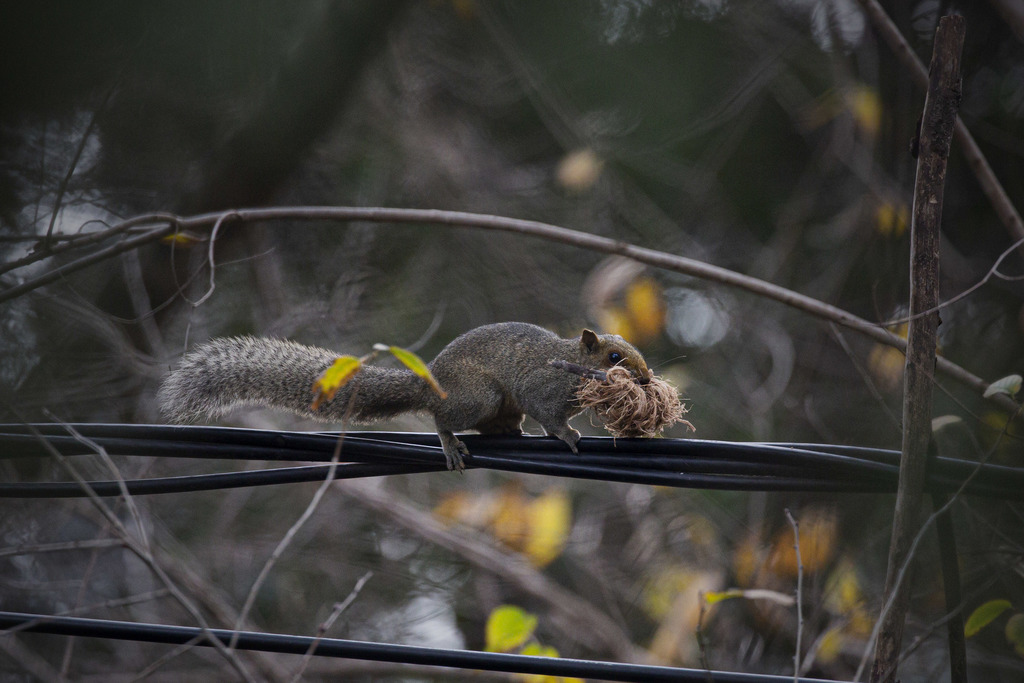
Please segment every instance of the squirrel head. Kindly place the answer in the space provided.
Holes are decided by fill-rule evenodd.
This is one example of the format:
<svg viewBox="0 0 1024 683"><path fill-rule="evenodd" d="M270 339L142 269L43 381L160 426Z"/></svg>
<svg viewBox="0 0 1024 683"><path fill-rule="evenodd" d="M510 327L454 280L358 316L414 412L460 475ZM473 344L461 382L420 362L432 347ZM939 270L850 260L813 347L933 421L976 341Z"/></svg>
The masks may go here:
<svg viewBox="0 0 1024 683"><path fill-rule="evenodd" d="M609 334L599 335L589 329L585 329L580 338L581 353L591 367L605 369L615 366L627 368L639 384L644 385L649 383L652 375L642 354L633 346L624 340L621 336Z"/></svg>

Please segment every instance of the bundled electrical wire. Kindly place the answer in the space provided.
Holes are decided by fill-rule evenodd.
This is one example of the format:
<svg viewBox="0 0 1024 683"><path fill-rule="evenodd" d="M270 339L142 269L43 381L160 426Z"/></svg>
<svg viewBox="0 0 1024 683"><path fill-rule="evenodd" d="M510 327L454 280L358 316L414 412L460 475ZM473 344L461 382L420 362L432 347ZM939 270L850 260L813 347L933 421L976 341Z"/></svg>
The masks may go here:
<svg viewBox="0 0 1024 683"><path fill-rule="evenodd" d="M471 455L465 459L468 468L691 488L738 490L879 493L896 491L900 453L883 449L815 444L728 442L691 439L637 439L585 437L579 443L580 454L571 454L559 440L540 437L464 436ZM109 455L289 462L330 462L342 436L338 433L291 432L214 427L108 424L0 424L0 458L33 458L88 455L101 449ZM375 432L344 433L335 479L445 471L445 460L435 434ZM118 496L124 488L133 495L173 493L323 480L328 475L329 465L296 465L278 468L117 481L94 481L86 483L97 496ZM956 492L966 481L965 493L1018 501L1024 488L1024 469L936 457L930 464L928 486L932 493ZM88 495L79 482L60 481L0 483L0 497L80 497Z"/></svg>
<svg viewBox="0 0 1024 683"><path fill-rule="evenodd" d="M892 450L817 444L723 442L691 439L640 439L585 437L579 442L579 455L571 454L560 440L537 437L464 436L472 455L466 457L467 468L705 489L883 493L896 491L900 454ZM337 479L432 472L446 472L445 459L435 434L371 432L289 432L215 427L105 424L0 424L0 458L70 458L103 452L111 456L152 456L165 458L300 463L326 463L339 456L334 475ZM632 681L725 681L733 683L773 683L794 678L788 677L441 649L275 634L255 633L5 612L0 612L0 629L177 644L192 643L204 646L236 640L235 648L299 654L315 650L316 655L486 670ZM41 498L162 494L325 480L332 465L293 464L277 468L111 481L33 481L0 483L0 498ZM1024 487L1024 469L935 457L929 464L928 488L933 494L955 491L1019 501Z"/></svg>

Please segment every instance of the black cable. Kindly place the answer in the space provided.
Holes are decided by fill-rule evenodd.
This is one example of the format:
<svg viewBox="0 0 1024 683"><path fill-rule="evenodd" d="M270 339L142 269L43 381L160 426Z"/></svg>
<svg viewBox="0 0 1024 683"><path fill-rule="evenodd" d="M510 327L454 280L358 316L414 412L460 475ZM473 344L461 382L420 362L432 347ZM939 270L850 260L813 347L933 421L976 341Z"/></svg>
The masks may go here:
<svg viewBox="0 0 1024 683"><path fill-rule="evenodd" d="M896 490L898 453L879 449L813 444L771 444L669 439L613 439L605 437L586 437L580 441L581 455L573 455L555 438L466 436L472 455L466 458L467 465L516 472L672 486L738 490L849 492L888 492ZM329 461L337 444L337 433L284 432L217 427L96 424L65 425L43 424L35 426L50 446L67 455L92 453L92 448L70 433L69 428L115 455L139 455L188 458L305 461ZM367 469L349 469L343 478L440 470L444 459L434 434L357 432L346 434L342 454L346 461L364 463ZM282 468L273 470L174 477L128 482L130 492L139 494L203 490L323 479L314 469ZM1024 469L985 465L972 482L967 492L1001 498L1018 499L1024 486ZM27 425L0 425L0 457L49 457L49 451ZM978 464L939 458L929 477L931 492L954 491ZM85 495L81 488L71 482L0 485L0 497L65 496ZM117 482L95 482L95 490L118 496Z"/></svg>
<svg viewBox="0 0 1024 683"><path fill-rule="evenodd" d="M822 679L712 671L563 658L554 658L474 651L444 649L370 642L242 631L237 633L236 649L304 655L315 641L317 656L507 672L620 681L694 683L706 683L709 679L717 683L784 683L798 680L805 683L830 683ZM70 617L61 617L0 611L0 629L16 628L35 633L126 640L181 645L195 641L198 646L211 647L212 643L201 628ZM209 635L227 645L236 635L235 631L210 628Z"/></svg>

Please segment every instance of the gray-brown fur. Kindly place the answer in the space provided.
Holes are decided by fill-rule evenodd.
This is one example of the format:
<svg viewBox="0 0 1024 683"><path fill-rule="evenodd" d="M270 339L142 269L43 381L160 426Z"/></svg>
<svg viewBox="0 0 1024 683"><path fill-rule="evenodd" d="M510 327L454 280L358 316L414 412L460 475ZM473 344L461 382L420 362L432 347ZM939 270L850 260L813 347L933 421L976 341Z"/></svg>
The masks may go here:
<svg viewBox="0 0 1024 683"><path fill-rule="evenodd" d="M548 360L558 359L594 368L606 368L616 364L625 366L642 382L651 376L640 352L619 337L584 331L580 338L564 339L541 327L514 322L481 326L462 335L445 347L428 366L449 397L442 399L410 371L367 366L329 402L315 413L310 410L313 381L338 357L334 352L281 340L250 337L219 339L203 344L185 356L179 368L168 377L158 394L163 412L174 421L190 421L217 416L238 405L272 406L324 421L342 421L353 391L352 420L362 422L384 419L401 413L422 411L433 415L450 470L463 468L462 455L469 451L453 433L471 429L487 434L519 434L525 414L537 420L548 434L562 439L575 453L580 434L567 423L580 409L574 397L581 377L549 365Z"/></svg>

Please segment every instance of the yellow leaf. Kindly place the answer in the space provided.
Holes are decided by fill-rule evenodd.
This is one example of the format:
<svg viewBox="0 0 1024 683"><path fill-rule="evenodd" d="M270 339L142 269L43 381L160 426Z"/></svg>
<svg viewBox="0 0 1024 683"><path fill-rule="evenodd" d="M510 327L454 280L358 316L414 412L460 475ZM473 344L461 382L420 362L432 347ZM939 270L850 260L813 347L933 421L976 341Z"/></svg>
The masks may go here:
<svg viewBox="0 0 1024 683"><path fill-rule="evenodd" d="M425 363L414 353L396 346L389 346L388 349L398 360L417 375L426 381L431 387L442 399L447 398L447 394L440 386Z"/></svg>
<svg viewBox="0 0 1024 683"><path fill-rule="evenodd" d="M666 616L672 608L674 602L679 594L690 592L695 593L694 584L705 578L702 574L685 566L679 565L664 567L658 570L645 584L642 593L642 604L645 611L652 619L660 620Z"/></svg>
<svg viewBox="0 0 1024 683"><path fill-rule="evenodd" d="M850 616L846 629L847 632L862 637L867 637L872 631L874 627L874 620L873 616L869 614L862 604L855 608Z"/></svg>
<svg viewBox="0 0 1024 683"><path fill-rule="evenodd" d="M760 571L764 564L763 559L763 553L754 534L750 534L738 545L733 554L733 573L739 585L745 587L754 585Z"/></svg>
<svg viewBox="0 0 1024 683"><path fill-rule="evenodd" d="M485 628L486 652L510 652L520 647L532 636L538 621L536 616L528 613L516 606L510 605L503 605L494 609L489 616Z"/></svg>
<svg viewBox="0 0 1024 683"><path fill-rule="evenodd" d="M310 410L316 411L323 402L332 400L339 389L345 385L363 366L358 358L346 355L337 358L332 365L323 372L315 381L312 388L314 395Z"/></svg>
<svg viewBox="0 0 1024 683"><path fill-rule="evenodd" d="M505 487L492 503L489 525L492 534L499 540L511 549L522 552L525 546L529 531L530 523L528 519L528 512L529 500L515 487Z"/></svg>
<svg viewBox="0 0 1024 683"><path fill-rule="evenodd" d="M877 207L875 217L875 227L877 232L885 237L900 238L906 231L909 219L909 211L906 205L902 203L894 204L886 201Z"/></svg>
<svg viewBox="0 0 1024 683"><path fill-rule="evenodd" d="M664 610L655 618L659 625L651 639L648 650L655 662L689 665L697 662L699 651L694 634L700 619L704 602L701 597L717 590L721 584L722 576L720 572L704 572L682 566L664 568L644 589L643 598L644 608L650 613L653 606Z"/></svg>
<svg viewBox="0 0 1024 683"><path fill-rule="evenodd" d="M470 509L472 502L472 496L468 492L462 491L457 491L446 494L434 508L433 515L446 524L461 523L470 523L466 520L469 516L466 511Z"/></svg>
<svg viewBox="0 0 1024 683"><path fill-rule="evenodd" d="M595 184L599 177L604 163L591 148L584 148L568 153L559 163L556 174L558 184L568 191L575 193L581 193L587 191Z"/></svg>
<svg viewBox="0 0 1024 683"><path fill-rule="evenodd" d="M610 334L616 334L631 342L636 339L636 334L631 317L626 310L617 306L613 306L603 310L600 314L599 320L601 328Z"/></svg>
<svg viewBox="0 0 1024 683"><path fill-rule="evenodd" d="M163 237L160 241L164 244L172 245L178 247L188 248L205 241L205 238L190 232L183 231L179 231Z"/></svg>
<svg viewBox="0 0 1024 683"><path fill-rule="evenodd" d="M526 510L528 522L528 531L523 551L535 566L544 567L560 555L566 544L571 529L572 519L571 501L563 490L550 489L530 503Z"/></svg>
<svg viewBox="0 0 1024 683"><path fill-rule="evenodd" d="M897 388L902 380L905 361L905 355L901 350L891 346L882 344L875 344L869 354L867 364L870 371L875 380L883 390L891 391ZM907 339L907 324L902 324L893 330L893 333L902 338Z"/></svg>
<svg viewBox="0 0 1024 683"><path fill-rule="evenodd" d="M572 677L567 677L539 674L522 674L521 679L526 683L584 683L583 679ZM523 655L556 658L560 656L558 650L551 646L546 646L536 642L531 642L524 646L518 653Z"/></svg>
<svg viewBox="0 0 1024 683"><path fill-rule="evenodd" d="M625 292L625 300L626 308L632 324L633 338L628 340L634 343L642 343L660 334L664 326L666 311L661 289L657 283L652 278L640 278L630 283Z"/></svg>
<svg viewBox="0 0 1024 683"><path fill-rule="evenodd" d="M821 570L829 563L834 555L838 521L834 511L822 508L812 508L804 512L799 519L799 535L800 557L805 575ZM795 539L792 528L787 525L779 530L774 539L773 546L769 559L769 565L776 574L795 578L798 572L796 553L794 546Z"/></svg>
<svg viewBox="0 0 1024 683"><path fill-rule="evenodd" d="M970 638L1012 606L1008 600L1002 599L996 599L984 603L978 607L971 613L966 622L964 628L966 637Z"/></svg>
<svg viewBox="0 0 1024 683"><path fill-rule="evenodd" d="M554 658L558 658L559 654L558 650L552 646L544 646L537 642L533 642L526 645L520 650L519 654L530 656L536 656Z"/></svg>
<svg viewBox="0 0 1024 683"><path fill-rule="evenodd" d="M703 594L704 599L709 606L728 599L744 597L744 591L741 589L732 589L724 591L708 591Z"/></svg>
<svg viewBox="0 0 1024 683"><path fill-rule="evenodd" d="M863 594L860 580L854 565L850 560L844 558L839 562L826 581L825 592L825 605L833 613L842 616L848 616L857 608L863 604Z"/></svg>
<svg viewBox="0 0 1024 683"><path fill-rule="evenodd" d="M881 126L882 110L882 104L877 92L872 88L862 84L851 89L845 93L844 100L847 107L859 128L868 136L872 138L876 136Z"/></svg>
<svg viewBox="0 0 1024 683"><path fill-rule="evenodd" d="M830 629L822 636L819 642L817 651L816 660L826 664L833 662L838 658L841 653L847 637L844 633L841 626L837 626Z"/></svg>

